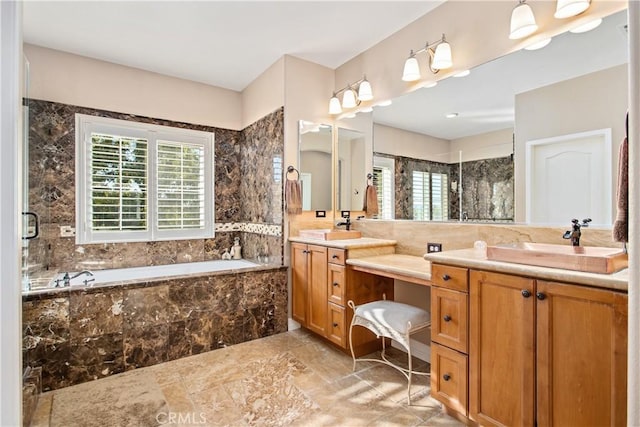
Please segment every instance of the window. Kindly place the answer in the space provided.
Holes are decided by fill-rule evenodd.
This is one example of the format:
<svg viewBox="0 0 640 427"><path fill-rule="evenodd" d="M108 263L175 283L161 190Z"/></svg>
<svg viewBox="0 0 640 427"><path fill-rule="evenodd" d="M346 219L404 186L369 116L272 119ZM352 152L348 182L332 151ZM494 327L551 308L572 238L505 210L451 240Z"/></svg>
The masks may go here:
<svg viewBox="0 0 640 427"><path fill-rule="evenodd" d="M201 238L212 237L214 233L213 188L213 161L214 135L211 133L76 114L76 226L78 243L93 243Z"/></svg>
<svg viewBox="0 0 640 427"><path fill-rule="evenodd" d="M393 219L394 215L394 184L393 180L394 160L390 158L374 156L373 178L372 183L376 188L379 206L379 213L377 218L382 219Z"/></svg>
<svg viewBox="0 0 640 427"><path fill-rule="evenodd" d="M433 220L441 221L448 220L448 174L413 171L412 178L413 214L413 219L426 221Z"/></svg>

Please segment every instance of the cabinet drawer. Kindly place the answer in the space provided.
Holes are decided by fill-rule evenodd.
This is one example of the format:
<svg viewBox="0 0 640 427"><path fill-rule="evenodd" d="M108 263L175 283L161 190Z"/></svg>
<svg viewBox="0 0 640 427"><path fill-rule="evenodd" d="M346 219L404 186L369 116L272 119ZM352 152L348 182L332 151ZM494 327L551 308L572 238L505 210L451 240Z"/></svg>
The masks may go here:
<svg viewBox="0 0 640 427"><path fill-rule="evenodd" d="M464 353L468 353L468 294L444 288L436 287L432 287L431 292L431 314L432 318L431 335L433 341Z"/></svg>
<svg viewBox="0 0 640 427"><path fill-rule="evenodd" d="M434 285L464 292L468 292L468 269L464 268L448 266L436 264L432 264L431 275L431 279Z"/></svg>
<svg viewBox="0 0 640 427"><path fill-rule="evenodd" d="M450 408L466 416L468 415L468 360L467 356L456 351L433 343L431 349L431 396L444 404Z"/></svg>
<svg viewBox="0 0 640 427"><path fill-rule="evenodd" d="M347 343L346 339L347 337L345 326L346 322L345 313L345 308L332 303L328 303L329 313L328 320L329 318L329 324L327 330L327 339L344 348Z"/></svg>
<svg viewBox="0 0 640 427"><path fill-rule="evenodd" d="M328 248L328 262L334 264L341 265L345 266L346 251L342 249Z"/></svg>
<svg viewBox="0 0 640 427"><path fill-rule="evenodd" d="M345 280L346 277L345 272L346 267L332 264L328 264L328 301L344 307L345 305L344 299L346 283Z"/></svg>

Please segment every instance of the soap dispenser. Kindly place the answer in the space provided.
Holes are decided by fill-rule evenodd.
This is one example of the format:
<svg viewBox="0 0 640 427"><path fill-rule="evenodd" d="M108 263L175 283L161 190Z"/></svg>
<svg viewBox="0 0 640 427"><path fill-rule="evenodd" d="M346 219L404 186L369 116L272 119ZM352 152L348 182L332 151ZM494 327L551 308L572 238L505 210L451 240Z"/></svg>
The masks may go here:
<svg viewBox="0 0 640 427"><path fill-rule="evenodd" d="M239 243L240 238L235 236L234 240L234 244L232 250L233 259L237 260L242 259L241 248L240 241Z"/></svg>

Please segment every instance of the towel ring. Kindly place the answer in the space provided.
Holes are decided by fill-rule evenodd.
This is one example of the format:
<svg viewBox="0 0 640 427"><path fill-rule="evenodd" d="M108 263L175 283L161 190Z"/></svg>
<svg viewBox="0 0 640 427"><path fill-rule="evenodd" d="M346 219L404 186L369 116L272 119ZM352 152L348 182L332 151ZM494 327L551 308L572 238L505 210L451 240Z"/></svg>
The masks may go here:
<svg viewBox="0 0 640 427"><path fill-rule="evenodd" d="M294 167L290 165L287 168L287 174L295 172L297 175L296 181L297 180L298 180L300 176L299 171Z"/></svg>
<svg viewBox="0 0 640 427"><path fill-rule="evenodd" d="M367 183L369 184L373 184L372 179L373 179L373 175L372 173L368 173L367 176Z"/></svg>

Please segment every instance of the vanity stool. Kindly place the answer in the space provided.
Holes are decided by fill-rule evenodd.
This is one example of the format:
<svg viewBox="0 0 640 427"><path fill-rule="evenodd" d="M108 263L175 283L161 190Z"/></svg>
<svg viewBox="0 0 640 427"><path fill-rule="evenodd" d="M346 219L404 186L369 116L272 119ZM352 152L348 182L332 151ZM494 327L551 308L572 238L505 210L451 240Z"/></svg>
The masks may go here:
<svg viewBox="0 0 640 427"><path fill-rule="evenodd" d="M410 392L413 374L430 376L428 372L417 372L412 370L412 360L410 342L410 336L415 333L431 327L430 315L427 311L410 305L384 299L356 306L351 299L347 304L353 309L354 313L349 331L349 343L353 361L353 368L355 372L356 361L366 361L383 363L394 368L402 373L407 379L408 404L411 405ZM382 339L381 359L356 358L353 348L352 331L355 325L362 326L375 333L377 337ZM386 347L385 338L390 338L404 347L408 355L408 369L401 367L387 359L385 353Z"/></svg>

